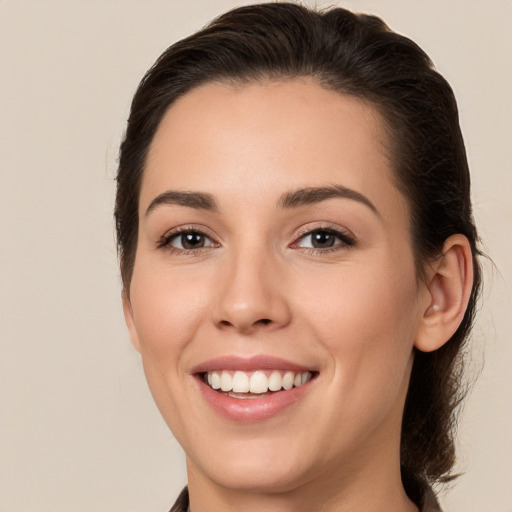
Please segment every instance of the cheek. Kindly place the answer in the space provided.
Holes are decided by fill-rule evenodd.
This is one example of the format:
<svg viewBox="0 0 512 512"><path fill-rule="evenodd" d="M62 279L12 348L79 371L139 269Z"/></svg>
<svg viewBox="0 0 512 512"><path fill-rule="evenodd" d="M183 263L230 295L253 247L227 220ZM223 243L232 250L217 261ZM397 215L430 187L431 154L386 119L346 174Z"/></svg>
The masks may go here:
<svg viewBox="0 0 512 512"><path fill-rule="evenodd" d="M160 412L177 439L186 439L191 425L185 426L183 412L189 408L188 393L190 384L183 361L190 348L190 343L200 327L201 321L208 310L203 279L193 276L189 271L186 276L157 266L152 262L148 266L141 257L134 271L131 286L131 299L135 326L139 339L142 362L150 391Z"/></svg>
<svg viewBox="0 0 512 512"><path fill-rule="evenodd" d="M373 261L367 264L363 261L334 270L328 268L318 271L311 277L307 286L296 291L302 295L297 303L307 304L302 313L307 315L307 311L314 311L313 317L324 320L318 323L328 330L335 331L335 327L344 331L350 327L355 329L354 336L360 330L365 331L372 328L377 330L385 326L391 330L395 327L399 330L407 324L415 324L412 313L417 307L417 287L414 266L408 260L402 264L393 261L392 255L383 255L378 262Z"/></svg>
<svg viewBox="0 0 512 512"><path fill-rule="evenodd" d="M315 316L323 321L314 321L315 337L323 343L323 348L331 362L325 373L327 385L325 394L326 402L335 406L319 411L317 421L328 426L332 441L331 448L345 443L347 439L363 438L382 426L384 432L391 436L400 430L401 417L411 369L415 327L416 301L416 288L413 269L406 278L402 272L394 272L388 267L388 273L368 271L358 273L356 269L322 282L325 293L317 295L316 300L310 302L310 311L315 308Z"/></svg>
<svg viewBox="0 0 512 512"><path fill-rule="evenodd" d="M141 353L145 366L150 364L168 367L170 361L174 362L171 366L176 367L180 355L189 342L194 336L204 315L208 309L206 290L203 277L197 273L189 272L170 272L155 265L149 265L144 263L141 258L135 268L132 280L131 293L132 304L136 329L139 335Z"/></svg>
<svg viewBox="0 0 512 512"><path fill-rule="evenodd" d="M302 301L302 316L309 319L309 325L331 359L334 380L339 386L363 390L372 387L380 394L388 388L391 394L396 392L408 370L408 365L411 358L418 321L417 289L414 266L407 261L402 265L392 264L392 258L381 258L380 264L352 266L340 272L316 276L315 285L308 288L309 298L305 296Z"/></svg>

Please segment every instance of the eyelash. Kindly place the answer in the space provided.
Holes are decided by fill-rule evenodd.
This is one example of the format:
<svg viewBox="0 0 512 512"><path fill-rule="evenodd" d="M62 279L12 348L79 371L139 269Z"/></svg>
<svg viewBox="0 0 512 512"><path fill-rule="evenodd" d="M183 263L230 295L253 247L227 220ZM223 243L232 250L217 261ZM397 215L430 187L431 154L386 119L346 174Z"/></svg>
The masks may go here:
<svg viewBox="0 0 512 512"><path fill-rule="evenodd" d="M309 229L300 234L296 241L291 245L296 247L302 241L316 233L323 233L334 236L340 241L332 247L324 248L304 247L302 248L305 253L313 255L330 253L356 246L356 241L355 237L347 232L330 227L324 227L320 226L313 229Z"/></svg>
<svg viewBox="0 0 512 512"><path fill-rule="evenodd" d="M161 249L165 249L173 253L177 253L185 255L196 255L206 249L212 247L219 246L218 242L214 241L211 236L204 231L195 227L188 226L184 226L175 229L171 232L166 234L161 237L157 244L157 248ZM182 249L174 247L170 244L179 237L187 234L190 235L199 235L212 242L211 246L188 249Z"/></svg>
<svg viewBox="0 0 512 512"><path fill-rule="evenodd" d="M209 235L204 231L195 227L182 226L161 237L157 244L157 249L165 249L173 253L177 253L185 255L196 255L206 249L219 246L219 244ZM354 237L346 232L330 227L315 227L317 228L305 230L289 247L296 248L300 248L299 243L315 233L325 233L333 236L340 241L332 247L325 248L303 247L302 250L307 254L315 255L316 254L325 254L349 248L356 245L356 241ZM197 235L207 238L212 244L208 246L189 249L182 249L174 247L170 244L177 238L186 234L193 235Z"/></svg>

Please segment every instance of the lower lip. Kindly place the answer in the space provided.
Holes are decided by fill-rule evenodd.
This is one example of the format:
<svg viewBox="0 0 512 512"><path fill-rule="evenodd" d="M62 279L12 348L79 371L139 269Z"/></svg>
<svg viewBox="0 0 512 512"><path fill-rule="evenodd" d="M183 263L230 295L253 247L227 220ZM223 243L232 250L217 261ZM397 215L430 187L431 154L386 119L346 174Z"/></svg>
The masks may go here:
<svg viewBox="0 0 512 512"><path fill-rule="evenodd" d="M244 399L234 398L214 390L204 383L201 377L198 377L199 386L203 396L216 413L231 421L248 423L267 420L278 415L290 406L296 403L309 389L312 381L292 389L269 393L269 394L260 398L252 398Z"/></svg>

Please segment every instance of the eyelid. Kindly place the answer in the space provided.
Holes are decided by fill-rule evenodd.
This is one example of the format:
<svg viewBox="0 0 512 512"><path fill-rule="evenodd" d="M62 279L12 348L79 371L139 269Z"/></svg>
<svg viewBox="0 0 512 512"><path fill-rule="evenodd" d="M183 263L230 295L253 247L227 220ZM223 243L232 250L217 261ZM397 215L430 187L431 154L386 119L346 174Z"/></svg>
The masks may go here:
<svg viewBox="0 0 512 512"><path fill-rule="evenodd" d="M167 231L157 240L156 245L157 249L166 249L172 252L189 253L196 253L202 250L207 250L212 247L219 247L220 245L216 237L211 234L210 230L203 226L193 225L183 225L171 229ZM196 249L181 249L173 247L170 244L176 237L185 233L197 233L206 237L211 240L213 246L204 247L200 247Z"/></svg>
<svg viewBox="0 0 512 512"><path fill-rule="evenodd" d="M301 249L313 253L324 253L349 248L357 244L357 240L354 234L346 228L324 223L322 224L313 226L309 224L299 229L290 247L296 249ZM156 242L157 249L165 249L174 252L184 254L191 254L214 248L221 247L217 237L210 232L212 231L204 226L191 224L179 226L166 231ZM318 231L328 232L338 238L341 241L332 247L324 248L299 247L300 241ZM200 247L192 249L182 249L171 246L171 242L177 237L184 233L197 233L207 238L211 241L212 245L204 247Z"/></svg>
<svg viewBox="0 0 512 512"><path fill-rule="evenodd" d="M350 230L338 226L334 226L330 224L323 224L314 226L308 225L301 228L296 236L294 241L291 245L292 248L302 249L314 253L323 253L351 247L356 245L357 241L356 237ZM298 246L298 243L306 237L318 231L323 231L332 234L341 240L341 243L329 248L310 248Z"/></svg>

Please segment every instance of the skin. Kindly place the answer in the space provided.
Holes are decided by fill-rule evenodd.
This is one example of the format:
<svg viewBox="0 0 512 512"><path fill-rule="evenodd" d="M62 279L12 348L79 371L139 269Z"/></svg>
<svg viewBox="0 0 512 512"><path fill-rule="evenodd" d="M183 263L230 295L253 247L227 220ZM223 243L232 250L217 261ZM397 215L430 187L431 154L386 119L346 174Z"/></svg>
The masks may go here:
<svg viewBox="0 0 512 512"><path fill-rule="evenodd" d="M230 510L303 511L376 511L391 510L401 512L418 510L405 494L400 480L399 447L402 414L415 348L432 351L447 340L460 321L471 280L470 256L464 237L457 236L446 242L445 257L429 270L427 282L418 279L411 246L408 203L393 184L392 169L384 148L385 128L376 111L359 100L324 89L310 80L247 85L239 88L220 84L206 84L184 95L167 111L150 147L140 195L139 238L131 287L124 297L124 309L133 345L140 351L149 386L162 415L186 452L192 512ZM219 416L202 397L191 369L208 359L228 355L246 356L270 354L318 371L305 395L278 416L245 425ZM360 199L337 197L284 209L280 203L282 196L299 188L330 186L337 183L364 196L375 209ZM216 210L161 203L146 211L155 198L169 190L208 193L216 200ZM351 245L336 237L332 248L314 248L308 231L334 228L355 241ZM168 238L179 227L204 231L205 248L182 250L181 237Z"/></svg>

